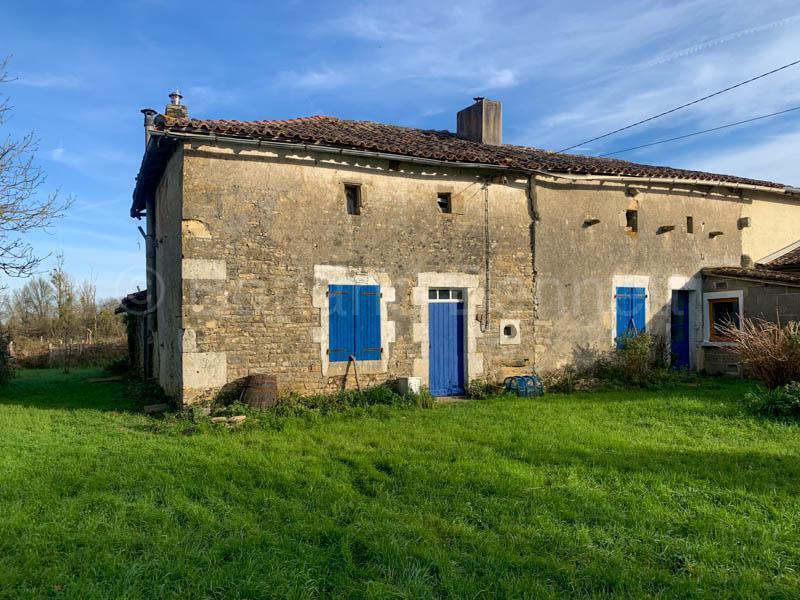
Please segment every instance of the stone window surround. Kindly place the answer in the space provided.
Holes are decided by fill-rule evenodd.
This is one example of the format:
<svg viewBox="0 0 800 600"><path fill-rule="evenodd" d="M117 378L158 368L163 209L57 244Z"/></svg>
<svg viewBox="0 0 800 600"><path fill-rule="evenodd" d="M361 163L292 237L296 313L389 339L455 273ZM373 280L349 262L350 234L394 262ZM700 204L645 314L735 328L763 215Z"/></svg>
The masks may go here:
<svg viewBox="0 0 800 600"><path fill-rule="evenodd" d="M387 373L391 346L395 341L395 322L388 320L387 304L395 301L395 291L388 274L370 269L328 265L314 265L314 285L312 291L312 307L320 309L320 325L312 329L313 342L320 345L322 376L344 376L349 368L349 362L331 362L327 353L329 346L329 308L328 285L380 285L381 296L380 300L381 346L383 350L380 360L356 361L359 373L368 374Z"/></svg>
<svg viewBox="0 0 800 600"><path fill-rule="evenodd" d="M418 321L413 324L412 336L414 342L419 344L419 357L414 359L412 370L413 377L419 377L425 386L429 383L429 288L441 288L460 289L464 291L464 304L466 311L466 365L465 382L483 376L484 370L482 353L477 352L477 339L482 336L479 323L476 318L478 305L483 295L483 290L480 286L480 279L478 275L455 272L427 272L418 274L416 287L412 287L412 305L419 307Z"/></svg>
<svg viewBox="0 0 800 600"><path fill-rule="evenodd" d="M499 325L499 345L521 345L521 338L520 319L501 319ZM505 336L505 327L512 327L513 335L509 336Z"/></svg>
<svg viewBox="0 0 800 600"><path fill-rule="evenodd" d="M734 346L735 342L725 341L710 340L710 300L727 299L736 299L739 303L739 310L740 328L741 326L741 321L744 315L744 294L743 290L727 290L718 292L707 292L703 294L703 345L713 347L727 347Z"/></svg>
<svg viewBox="0 0 800 600"><path fill-rule="evenodd" d="M618 287L636 287L645 289L645 324L646 330L649 330L648 320L651 314L650 305L650 291L649 286L650 280L650 276L628 275L614 275L612 280L611 293L611 344L614 348L618 334L616 330L617 326L616 304L616 291Z"/></svg>

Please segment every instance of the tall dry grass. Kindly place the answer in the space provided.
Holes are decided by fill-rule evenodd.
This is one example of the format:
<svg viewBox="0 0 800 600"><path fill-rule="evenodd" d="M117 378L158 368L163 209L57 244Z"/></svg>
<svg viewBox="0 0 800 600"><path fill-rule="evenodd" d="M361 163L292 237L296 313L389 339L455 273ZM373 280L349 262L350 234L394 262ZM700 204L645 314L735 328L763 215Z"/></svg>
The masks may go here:
<svg viewBox="0 0 800 600"><path fill-rule="evenodd" d="M800 381L800 322L790 322L784 326L779 323L758 319L751 319L746 317L741 320L741 329L732 324L724 326L721 331L736 344L728 349L735 355L745 368L746 373L760 380L770 391L794 381Z"/></svg>

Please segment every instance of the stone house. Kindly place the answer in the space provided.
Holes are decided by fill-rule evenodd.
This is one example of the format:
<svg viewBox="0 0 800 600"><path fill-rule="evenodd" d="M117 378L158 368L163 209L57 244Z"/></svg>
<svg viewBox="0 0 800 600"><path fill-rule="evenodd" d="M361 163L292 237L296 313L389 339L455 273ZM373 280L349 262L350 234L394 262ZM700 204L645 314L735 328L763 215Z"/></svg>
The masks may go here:
<svg viewBox="0 0 800 600"><path fill-rule="evenodd" d="M145 109L146 148L133 195L131 217L146 219L148 336L142 359L149 375L184 405L201 400L253 374L275 375L280 392L326 392L352 384L356 369L362 385L416 376L437 395L460 394L471 379L500 381L508 375L552 369L612 345L618 336L640 328L668 337L680 365L703 369L706 348L703 268L748 265L800 239L800 190L765 181L557 153L503 144L501 104L480 98L457 115L457 132L431 131L320 116L277 121L194 120L176 92L163 114Z"/></svg>

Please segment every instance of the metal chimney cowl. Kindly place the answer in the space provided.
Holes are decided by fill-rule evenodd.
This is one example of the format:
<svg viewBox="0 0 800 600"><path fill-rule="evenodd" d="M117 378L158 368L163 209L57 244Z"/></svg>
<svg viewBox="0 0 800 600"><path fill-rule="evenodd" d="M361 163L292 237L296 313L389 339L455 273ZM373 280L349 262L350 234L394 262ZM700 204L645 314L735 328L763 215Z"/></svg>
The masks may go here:
<svg viewBox="0 0 800 600"><path fill-rule="evenodd" d="M183 97L179 90L177 89L169 94L170 101L166 106L164 114L169 117L176 118L188 118L188 109L186 105L180 104Z"/></svg>

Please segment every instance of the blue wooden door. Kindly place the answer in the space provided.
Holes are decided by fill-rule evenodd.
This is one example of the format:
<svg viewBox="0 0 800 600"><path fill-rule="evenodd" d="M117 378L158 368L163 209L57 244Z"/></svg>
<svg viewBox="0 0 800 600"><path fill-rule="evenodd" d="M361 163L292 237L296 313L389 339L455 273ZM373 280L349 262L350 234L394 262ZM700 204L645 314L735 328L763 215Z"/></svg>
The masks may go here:
<svg viewBox="0 0 800 600"><path fill-rule="evenodd" d="M690 365L689 320L689 291L673 291L672 295L671 310L671 352L673 359L673 366L677 368L689 369Z"/></svg>
<svg viewBox="0 0 800 600"><path fill-rule="evenodd" d="M621 347L626 338L646 331L646 288L632 287L617 287L616 292L616 338L617 346Z"/></svg>
<svg viewBox="0 0 800 600"><path fill-rule="evenodd" d="M463 302L431 302L429 306L429 391L435 396L450 396L463 394L465 390L464 348L464 317Z"/></svg>

